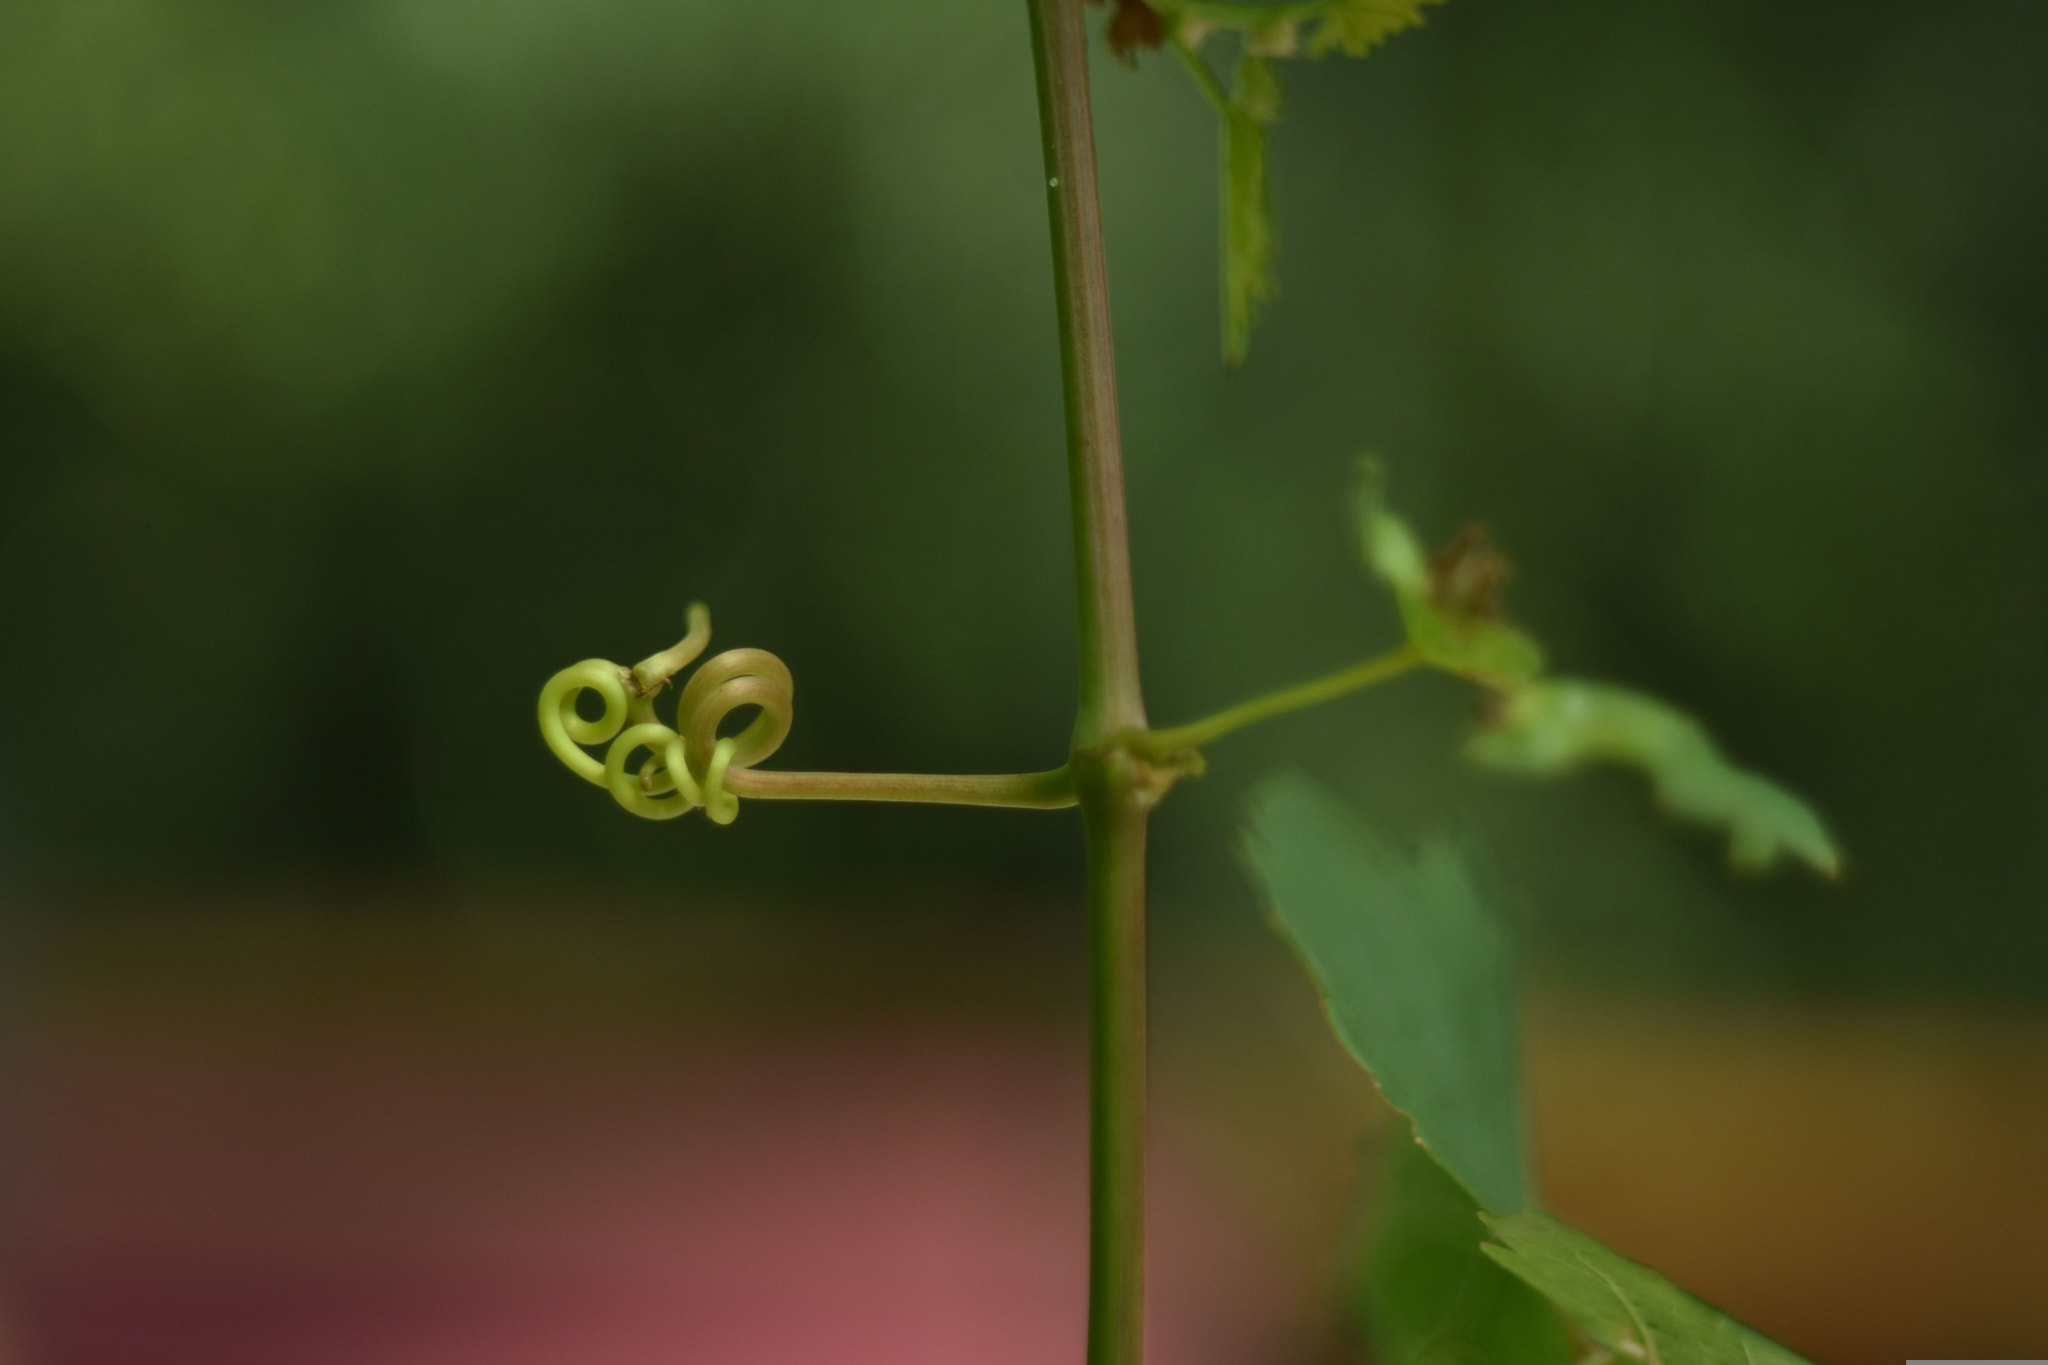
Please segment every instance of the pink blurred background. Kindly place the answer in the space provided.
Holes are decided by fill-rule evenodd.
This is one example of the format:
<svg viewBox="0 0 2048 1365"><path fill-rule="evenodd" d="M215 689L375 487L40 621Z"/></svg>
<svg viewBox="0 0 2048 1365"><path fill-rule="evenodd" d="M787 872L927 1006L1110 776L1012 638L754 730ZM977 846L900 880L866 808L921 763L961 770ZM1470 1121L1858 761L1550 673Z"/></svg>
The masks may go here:
<svg viewBox="0 0 2048 1365"><path fill-rule="evenodd" d="M829 921L615 904L459 903L385 889L360 893L239 892L207 903L69 906L32 950L38 985L13 1023L7 1312L20 1365L538 1365L565 1361L1022 1365L1079 1360L1084 1304L1085 1188L1082 999L1057 908L933 906ZM2048 1323L2039 1214L2048 1207L2048 1026L1976 1012L1787 1009L1728 1000L1655 1005L1551 993L1538 997L1530 1051L1545 1180L1552 1206L1824 1362L2038 1352ZM1155 1361L1194 1365L1357 1360L1332 1318L1358 1153L1380 1118L1367 1083L1329 1041L1293 964L1247 940L1159 964L1152 1299Z"/></svg>

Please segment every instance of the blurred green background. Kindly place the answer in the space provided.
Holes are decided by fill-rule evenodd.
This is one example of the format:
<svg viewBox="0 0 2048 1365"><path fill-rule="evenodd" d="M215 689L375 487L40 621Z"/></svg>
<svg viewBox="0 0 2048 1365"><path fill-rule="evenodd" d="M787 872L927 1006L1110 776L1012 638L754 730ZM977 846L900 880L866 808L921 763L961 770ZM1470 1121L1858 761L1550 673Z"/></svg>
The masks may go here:
<svg viewBox="0 0 2048 1365"><path fill-rule="evenodd" d="M287 5L248 0L23 0L0 10L0 697L0 873L17 891L275 874L597 884L802 905L930 885L1068 893L1078 869L1070 821L978 812L752 806L733 829L637 823L558 769L533 736L532 696L555 667L596 653L632 660L678 636L685 600L709 599L720 644L772 648L795 668L802 711L780 765L1001 771L1056 763L1071 710L1070 584L1045 233L1022 5L346 0ZM1101 69L1098 99L1149 699L1166 722L1373 652L1394 638L1390 607L1358 571L1345 520L1350 460L1368 445L1391 460L1398 500L1432 540L1480 517L1519 562L1511 604L1563 668L1652 688L1707 718L1733 754L1814 798L1850 850L1846 884L1730 883L1712 840L1664 829L1627 778L1534 787L1466 770L1455 757L1469 698L1449 681L1415 680L1229 741L1158 822L1156 876L1189 921L1246 914L1228 844L1244 784L1279 761L1311 768L1397 830L1466 823L1493 840L1527 898L1552 970L1612 980L1706 979L1804 989L2039 997L2048 986L2048 438L2048 12L2023 0L1714 5L1460 0L1367 62L1288 63L1291 102L1274 141L1283 284L1242 373L1217 364L1212 119L1168 61Z"/></svg>

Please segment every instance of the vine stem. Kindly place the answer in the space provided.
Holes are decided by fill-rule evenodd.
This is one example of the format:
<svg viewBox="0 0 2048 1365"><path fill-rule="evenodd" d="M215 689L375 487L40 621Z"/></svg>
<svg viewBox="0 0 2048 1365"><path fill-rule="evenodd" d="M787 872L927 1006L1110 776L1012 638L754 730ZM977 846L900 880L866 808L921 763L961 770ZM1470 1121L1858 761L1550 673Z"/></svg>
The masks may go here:
<svg viewBox="0 0 2048 1365"><path fill-rule="evenodd" d="M1077 574L1081 671L1075 746L1087 747L1118 731L1144 727L1129 557L1113 345L1089 94L1086 35L1079 0L1030 0L1052 241Z"/></svg>
<svg viewBox="0 0 2048 1365"><path fill-rule="evenodd" d="M1134 733L1124 738L1125 745L1148 758L1163 759L1177 751L1194 749L1246 725L1317 704L1392 679L1427 662L1412 645L1405 645L1328 675L1257 697L1194 722L1169 728Z"/></svg>
<svg viewBox="0 0 2048 1365"><path fill-rule="evenodd" d="M1051 236L1075 551L1079 640L1079 696L1070 769L1086 835L1091 964L1090 1136L1090 1249L1087 1360L1090 1365L1143 1365L1145 1120L1146 1116L1146 839L1148 814L1162 789L1144 761L1114 740L1145 727L1131 582L1111 324L1089 93L1087 37L1080 0L1029 0Z"/></svg>
<svg viewBox="0 0 2048 1365"><path fill-rule="evenodd" d="M725 786L736 795L760 799L910 802L1040 809L1069 808L1077 803L1070 773L1065 767L1041 773L978 775L810 772L735 768L726 775Z"/></svg>

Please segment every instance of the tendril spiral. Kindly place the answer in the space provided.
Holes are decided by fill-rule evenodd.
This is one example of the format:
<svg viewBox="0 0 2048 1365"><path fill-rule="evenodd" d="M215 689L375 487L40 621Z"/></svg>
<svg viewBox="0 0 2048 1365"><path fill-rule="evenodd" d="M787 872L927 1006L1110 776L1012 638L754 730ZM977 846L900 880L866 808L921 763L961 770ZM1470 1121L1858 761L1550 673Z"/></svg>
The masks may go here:
<svg viewBox="0 0 2048 1365"><path fill-rule="evenodd" d="M729 773L753 767L773 754L787 737L793 720L793 678L783 661L768 651L751 648L729 650L705 661L680 690L673 727L658 720L654 704L672 678L704 652L710 637L710 614L702 602L688 607L688 634L677 644L629 668L601 659L588 659L557 672L542 689L537 715L547 747L573 772L608 791L630 813L656 821L674 818L701 807L712 822L729 825L738 814L738 797L726 787ZM720 727L733 712L749 706L758 712L738 734L720 736ZM594 693L604 708L595 719L586 718L577 707L584 692ZM609 745L601 761L584 750ZM649 755L637 769L630 764L643 749Z"/></svg>

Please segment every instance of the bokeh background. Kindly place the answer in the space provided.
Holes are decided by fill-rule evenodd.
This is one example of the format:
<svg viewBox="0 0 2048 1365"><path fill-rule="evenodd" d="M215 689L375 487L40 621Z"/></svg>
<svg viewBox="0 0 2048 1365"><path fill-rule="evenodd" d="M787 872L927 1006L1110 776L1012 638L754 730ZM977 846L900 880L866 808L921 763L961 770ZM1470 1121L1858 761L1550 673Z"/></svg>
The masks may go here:
<svg viewBox="0 0 2048 1365"><path fill-rule="evenodd" d="M772 648L799 679L786 767L1008 771L1056 764L1072 711L1071 585L1048 255L1022 4L721 0L13 0L0 11L0 888L5 904L4 1331L19 1362L1046 1360L1078 1358L1083 1020L1078 834L1066 815L751 804L732 828L636 822L560 770L533 735L532 697L552 670L593 653L632 661L679 636L685 601L710 601L718 645ZM1421 678L1229 739L1155 823L1160 1360L1334 1362L1354 1355L1329 1320L1358 1154L1379 1116L1235 870L1231 832L1246 784L1283 762L1313 771L1394 832L1465 827L1496 849L1528 921L1536 1114L1553 1205L1825 1362L2048 1351L2048 720L2048 11L2030 2L1458 0L1366 62L1291 62L1273 161L1283 287L1239 373L1217 362L1214 120L1170 61L1099 62L1097 98L1148 701L1168 723L1384 648L1396 623L1348 540L1350 463L1370 447L1431 540L1481 518L1519 565L1510 604L1563 668L1650 688L1707 718L1731 753L1813 798L1849 850L1845 881L1729 879L1712 839L1664 825L1626 777L1533 787L1460 764L1470 693Z"/></svg>

